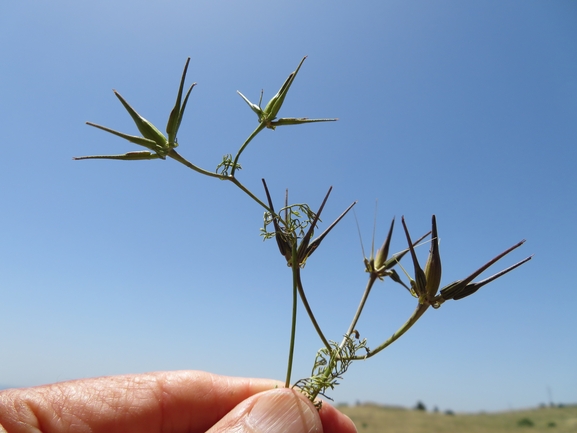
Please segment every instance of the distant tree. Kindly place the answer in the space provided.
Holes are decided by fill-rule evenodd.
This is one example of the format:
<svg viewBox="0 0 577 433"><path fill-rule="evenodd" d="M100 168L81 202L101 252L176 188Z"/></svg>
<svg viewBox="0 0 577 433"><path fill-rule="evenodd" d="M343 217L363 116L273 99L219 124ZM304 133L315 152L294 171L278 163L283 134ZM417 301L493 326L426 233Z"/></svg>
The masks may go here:
<svg viewBox="0 0 577 433"><path fill-rule="evenodd" d="M534 426L534 422L531 419L527 418L521 418L517 423L518 426L521 427L532 427Z"/></svg>
<svg viewBox="0 0 577 433"><path fill-rule="evenodd" d="M445 412L445 414L451 416L455 415L455 414L452 410L448 409Z"/></svg>
<svg viewBox="0 0 577 433"><path fill-rule="evenodd" d="M414 408L415 410L426 411L426 407L424 403L422 401L418 401L415 407Z"/></svg>

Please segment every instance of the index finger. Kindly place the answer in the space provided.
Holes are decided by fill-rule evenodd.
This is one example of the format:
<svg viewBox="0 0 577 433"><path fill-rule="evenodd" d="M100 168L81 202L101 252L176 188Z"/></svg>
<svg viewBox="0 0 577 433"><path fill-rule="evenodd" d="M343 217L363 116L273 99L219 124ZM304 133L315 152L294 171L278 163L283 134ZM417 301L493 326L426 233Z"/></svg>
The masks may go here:
<svg viewBox="0 0 577 433"><path fill-rule="evenodd" d="M7 390L0 393L0 425L10 432L41 431L45 433L55 433L65 431L72 433L119 433L204 432L242 401L255 394L281 386L282 382L271 380L228 377L197 371L175 371L99 378L66 382L32 388Z"/></svg>

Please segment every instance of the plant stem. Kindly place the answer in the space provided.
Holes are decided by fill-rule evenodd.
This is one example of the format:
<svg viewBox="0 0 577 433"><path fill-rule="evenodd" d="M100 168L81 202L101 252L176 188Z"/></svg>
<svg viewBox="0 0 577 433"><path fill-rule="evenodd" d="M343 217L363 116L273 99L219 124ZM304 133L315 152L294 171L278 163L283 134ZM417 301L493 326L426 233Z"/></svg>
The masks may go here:
<svg viewBox="0 0 577 433"><path fill-rule="evenodd" d="M350 336L354 330L364 308L364 306L367 300L372 287L377 279L377 275L375 273L371 273L366 287L354 317L339 347L342 349L346 342L347 336Z"/></svg>
<svg viewBox="0 0 577 433"><path fill-rule="evenodd" d="M249 190L239 181L234 177L232 175L225 178L225 179L230 181L234 184L240 189L244 192L257 203L265 209L266 211L271 212L271 209L259 199Z"/></svg>
<svg viewBox="0 0 577 433"><path fill-rule="evenodd" d="M166 156L168 156L181 163L191 169L201 174L211 177L217 178L225 181L228 177L221 175L217 173L210 172L199 167L191 163L179 154L172 147Z"/></svg>
<svg viewBox="0 0 577 433"><path fill-rule="evenodd" d="M226 176L216 173L210 172L199 167L191 163L179 154L172 148L167 155L189 168L201 174L206 175L210 177L217 178L221 180L225 180L230 181L266 210L270 212L270 208L259 199L239 181L231 175L230 176Z"/></svg>
<svg viewBox="0 0 577 433"><path fill-rule="evenodd" d="M265 128L266 125L264 123L260 123L258 127L253 131L243 144L237 153L235 157L234 161L232 165L231 177L234 177L235 171L237 166L238 160L241 154L245 149L252 139Z"/></svg>
<svg viewBox="0 0 577 433"><path fill-rule="evenodd" d="M294 354L294 350L296 335L297 304L297 285L298 266L296 241L292 245L292 263L293 285L292 308L291 330L289 352L287 367L287 373L285 382L285 386L287 389L290 385L290 383Z"/></svg>
<svg viewBox="0 0 577 433"><path fill-rule="evenodd" d="M387 347L394 342L410 329L420 318L430 306L429 304L419 304L409 319L388 339L380 345L375 349L370 351L367 355L363 356L355 357L352 359L357 360L366 359L371 357Z"/></svg>
<svg viewBox="0 0 577 433"><path fill-rule="evenodd" d="M300 268L297 266L296 273L298 292L305 308L314 327L323 343L328 350L332 350L330 345L323 332L318 324L306 297L305 293L300 276ZM295 275L293 268L293 276Z"/></svg>
<svg viewBox="0 0 577 433"><path fill-rule="evenodd" d="M328 346L328 350L331 355L328 364L324 369L323 374L323 378L326 379L331 375L336 363L341 357L340 352L344 347L347 340L353 332L359 319L370 292L374 284L378 277L376 273L371 273L359 305L351 323L338 349L334 349ZM317 387L309 396L310 400L313 402L321 391L321 389ZM352 359L365 359L361 357L355 357ZM322 381L318 382L322 384Z"/></svg>

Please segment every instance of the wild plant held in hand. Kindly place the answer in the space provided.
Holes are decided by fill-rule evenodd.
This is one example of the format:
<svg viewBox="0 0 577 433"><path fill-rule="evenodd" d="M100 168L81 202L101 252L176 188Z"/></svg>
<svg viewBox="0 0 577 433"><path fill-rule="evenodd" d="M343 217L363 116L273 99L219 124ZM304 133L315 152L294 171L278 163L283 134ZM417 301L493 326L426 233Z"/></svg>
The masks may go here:
<svg viewBox="0 0 577 433"><path fill-rule="evenodd" d="M306 57L288 77L279 90L262 109L262 91L258 105L253 103L241 93L237 92L258 117L258 125L242 144L234 157L230 154L225 155L213 171L202 168L188 161L175 150L178 145L177 136L186 106L195 84L191 85L184 95L184 85L190 58L186 61L175 104L168 118L165 135L151 123L135 111L118 92L114 93L131 116L141 135L137 136L123 133L92 123L88 124L118 136L147 149L118 155L86 156L73 159L91 159L142 160L171 158L200 174L221 180L230 181L264 209L264 225L260 234L266 239L275 238L280 253L292 271L292 307L291 330L287 371L285 386L290 386L296 331L297 306L299 296L323 345L316 355L311 376L297 381L293 386L300 388L313 402L319 394L325 396L326 391L333 388L353 361L372 357L394 342L416 323L430 307L437 309L446 301L462 299L474 293L483 286L528 261L529 257L481 281L473 282L475 278L500 259L522 245L524 241L519 242L495 257L465 278L453 282L441 288L441 265L436 218L432 217L431 231L415 241L411 237L404 218L402 224L407 243L407 249L389 256L389 249L395 221L391 222L388 234L382 246L375 254L372 247L370 257L364 259L365 271L370 275L356 312L340 343L327 339L319 325L307 300L300 273L309 258L318 248L326 236L357 202L351 203L321 235L312 239L322 212L331 192L332 186L316 211L306 204L288 204L288 192L283 206L276 212L266 183L263 178L263 183L266 200L261 200L238 180L236 174L241 168L240 157L255 136L267 128L272 130L279 126L334 121L338 119L277 118L283 103ZM372 288L377 280L383 280L387 277L404 288L409 294L417 299L416 308L405 323L391 336L373 348L369 348L366 339L361 339L356 327ZM420 266L414 247L430 235L430 250L424 269ZM408 253L412 262L413 276L399 264ZM400 269L408 281L404 282L396 268Z"/></svg>

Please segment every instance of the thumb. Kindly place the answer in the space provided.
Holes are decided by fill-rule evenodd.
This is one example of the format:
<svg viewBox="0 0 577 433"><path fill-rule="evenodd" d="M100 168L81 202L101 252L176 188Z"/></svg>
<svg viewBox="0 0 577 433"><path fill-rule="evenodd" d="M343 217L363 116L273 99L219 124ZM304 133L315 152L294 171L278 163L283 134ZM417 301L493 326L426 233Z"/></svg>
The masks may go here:
<svg viewBox="0 0 577 433"><path fill-rule="evenodd" d="M254 395L238 405L206 433L214 433L234 431L240 433L319 433L323 431L320 417L317 411L310 401L297 391L286 388L279 388Z"/></svg>

